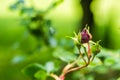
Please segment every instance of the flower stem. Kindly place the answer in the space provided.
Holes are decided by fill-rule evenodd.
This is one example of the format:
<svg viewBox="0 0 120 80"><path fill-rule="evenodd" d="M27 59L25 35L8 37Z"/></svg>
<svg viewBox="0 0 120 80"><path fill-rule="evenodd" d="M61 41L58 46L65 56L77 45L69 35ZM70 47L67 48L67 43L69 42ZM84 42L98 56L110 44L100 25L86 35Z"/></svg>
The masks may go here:
<svg viewBox="0 0 120 80"><path fill-rule="evenodd" d="M58 76L52 73L48 76L50 76L56 80L61 80Z"/></svg>
<svg viewBox="0 0 120 80"><path fill-rule="evenodd" d="M91 57L91 53L90 44L88 41L87 45L88 43L88 58L90 58Z"/></svg>
<svg viewBox="0 0 120 80"><path fill-rule="evenodd" d="M73 68L67 71L66 74L70 72L72 72L78 70L79 70L86 67L90 64L90 60L88 60L88 61L85 65Z"/></svg>
<svg viewBox="0 0 120 80"><path fill-rule="evenodd" d="M83 56L83 55L80 50L79 48L79 53L85 63L87 63Z"/></svg>

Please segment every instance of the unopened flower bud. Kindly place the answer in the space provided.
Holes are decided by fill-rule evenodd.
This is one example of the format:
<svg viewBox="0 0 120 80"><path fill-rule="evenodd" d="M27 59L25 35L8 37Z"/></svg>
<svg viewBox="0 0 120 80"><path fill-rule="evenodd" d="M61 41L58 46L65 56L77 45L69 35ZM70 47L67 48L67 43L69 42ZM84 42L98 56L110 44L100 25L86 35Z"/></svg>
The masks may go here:
<svg viewBox="0 0 120 80"><path fill-rule="evenodd" d="M88 28L87 30L86 28L82 30L81 35L81 43L88 43L91 38L92 40L92 35L89 33Z"/></svg>
<svg viewBox="0 0 120 80"><path fill-rule="evenodd" d="M99 44L100 41L97 42L97 43L93 45L91 49L93 54L96 55L101 51L101 46Z"/></svg>

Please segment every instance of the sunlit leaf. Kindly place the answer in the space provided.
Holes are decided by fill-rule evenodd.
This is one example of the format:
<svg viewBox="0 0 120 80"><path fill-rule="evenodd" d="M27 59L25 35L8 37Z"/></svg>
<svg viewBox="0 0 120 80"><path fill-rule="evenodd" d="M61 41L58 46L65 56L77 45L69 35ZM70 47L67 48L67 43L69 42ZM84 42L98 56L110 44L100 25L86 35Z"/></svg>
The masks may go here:
<svg viewBox="0 0 120 80"><path fill-rule="evenodd" d="M50 38L49 41L49 42L51 46L52 47L56 47L57 46L57 42L54 38Z"/></svg>
<svg viewBox="0 0 120 80"><path fill-rule="evenodd" d="M116 80L120 80L120 76L119 78Z"/></svg>
<svg viewBox="0 0 120 80"><path fill-rule="evenodd" d="M36 78L40 80L46 80L47 74L45 71L41 70L37 72L36 72L34 76Z"/></svg>
<svg viewBox="0 0 120 80"><path fill-rule="evenodd" d="M93 75L89 75L88 77L87 75L87 80L94 80L94 76Z"/></svg>
<svg viewBox="0 0 120 80"><path fill-rule="evenodd" d="M117 64L112 65L112 69L116 70L120 70L120 63L115 63Z"/></svg>
<svg viewBox="0 0 120 80"><path fill-rule="evenodd" d="M103 64L102 63L102 62L99 58L95 57L93 61L90 63L89 67L95 67Z"/></svg>
<svg viewBox="0 0 120 80"><path fill-rule="evenodd" d="M48 73L52 72L55 68L55 67L54 63L50 61L49 63L48 61L45 65L45 68Z"/></svg>
<svg viewBox="0 0 120 80"><path fill-rule="evenodd" d="M26 58L26 56L24 55L17 55L13 57L12 62L14 64L20 63L21 62L25 60Z"/></svg>
<svg viewBox="0 0 120 80"><path fill-rule="evenodd" d="M62 49L59 48L53 53L54 57L58 58L63 61L66 62L70 62L75 60L76 58L76 56L70 52L66 51Z"/></svg>
<svg viewBox="0 0 120 80"><path fill-rule="evenodd" d="M115 64L115 60L112 56L107 58L106 58L104 62L104 64L108 66L113 66L111 65Z"/></svg>
<svg viewBox="0 0 120 80"><path fill-rule="evenodd" d="M105 74L109 72L108 69L108 67L101 65L96 67L95 66L94 71L101 74Z"/></svg>
<svg viewBox="0 0 120 80"><path fill-rule="evenodd" d="M81 57L77 62L77 64L78 66L85 65L85 63Z"/></svg>
<svg viewBox="0 0 120 80"><path fill-rule="evenodd" d="M14 4L9 7L11 10L17 10L18 6L17 8L17 5Z"/></svg>

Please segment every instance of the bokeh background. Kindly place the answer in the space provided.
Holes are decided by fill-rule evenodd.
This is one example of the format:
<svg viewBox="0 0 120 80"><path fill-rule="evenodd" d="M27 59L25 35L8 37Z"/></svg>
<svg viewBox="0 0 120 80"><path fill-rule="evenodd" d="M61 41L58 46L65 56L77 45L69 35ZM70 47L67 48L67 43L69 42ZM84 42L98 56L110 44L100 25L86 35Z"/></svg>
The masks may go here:
<svg viewBox="0 0 120 80"><path fill-rule="evenodd" d="M71 40L66 39L66 36L73 36L73 31L77 32L84 28L85 24L87 24L90 26L90 30L93 36L93 41L101 40L101 45L103 48L99 56L100 57L103 64L99 66L95 67L95 69L83 71L82 70L81 74L76 74L77 78L79 75L79 78L75 79L76 78L70 79L69 76L67 80L120 80L120 48L120 4L120 0L64 0L59 4L53 8L44 15L46 19L48 19L51 21L52 25L55 29L55 33L54 37L56 41L52 40L52 47L45 44L39 42L42 42L42 39L36 39L36 38L33 34L29 33L29 31L26 24L23 24L24 20L22 18L29 14L20 13L22 4L15 6L16 2L21 1L25 1L24 6L30 8L32 7L39 11L45 11L50 5L54 3L55 0L0 0L0 80L30 80L32 79L24 75L21 71L24 67L31 63L37 62L43 64L53 58L52 54L51 54L58 45L61 45L61 47L70 51L72 49L73 45ZM33 12L29 11L26 13L34 14ZM38 46L38 44L41 44L37 49L36 51L36 46ZM26 20L29 21L29 19L28 15ZM34 26L32 26L32 29L34 29Z"/></svg>

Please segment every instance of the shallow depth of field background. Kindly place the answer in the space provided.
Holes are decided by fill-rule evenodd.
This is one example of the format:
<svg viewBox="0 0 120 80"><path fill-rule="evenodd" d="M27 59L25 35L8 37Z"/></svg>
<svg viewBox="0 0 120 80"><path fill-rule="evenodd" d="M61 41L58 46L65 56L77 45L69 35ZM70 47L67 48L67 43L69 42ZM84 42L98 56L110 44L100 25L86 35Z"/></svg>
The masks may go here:
<svg viewBox="0 0 120 80"><path fill-rule="evenodd" d="M37 44L37 42L34 36L28 33L26 27L20 24L20 20L21 16L19 15L19 11L13 11L9 9L10 5L11 5L17 0L0 0L0 80L32 80L24 75L23 75L21 71L23 67L28 65L30 63L37 62L43 64L51 59L51 54L50 49L43 45L39 52L34 52L34 50ZM105 71L106 70L106 72L102 72L97 75L95 75L95 78L90 77L92 74L94 77L94 73L89 74L87 80L116 80L120 77L120 49L120 1L118 0L93 0L91 4L90 8L93 14L94 24L94 28L92 25L91 28L91 32L93 36L93 41L101 40L101 44L103 48L102 54L109 54L113 56L109 57L110 60L109 60L105 62L105 67L107 64L107 67L103 68L99 68L100 72L101 70ZM80 4L80 0L63 0L65 1L53 9L48 13L47 13L46 17L51 20L53 25L54 25L56 32L54 36L56 40L60 41L65 39L66 37L64 36L73 36L73 32L75 31L79 31L78 29L84 28L82 27L84 26L80 26L82 20L83 14L82 8ZM54 0L25 0L29 3L26 5L30 6L31 3L34 3L34 5L38 10L40 9L44 9ZM106 78L102 79L104 78L101 79L101 76ZM107 71L106 68L108 69L109 67L109 71ZM87 79L79 79L81 80L85 80ZM82 75L82 76L86 76L87 75Z"/></svg>

